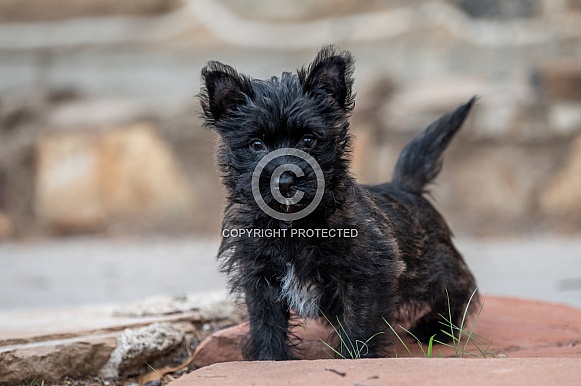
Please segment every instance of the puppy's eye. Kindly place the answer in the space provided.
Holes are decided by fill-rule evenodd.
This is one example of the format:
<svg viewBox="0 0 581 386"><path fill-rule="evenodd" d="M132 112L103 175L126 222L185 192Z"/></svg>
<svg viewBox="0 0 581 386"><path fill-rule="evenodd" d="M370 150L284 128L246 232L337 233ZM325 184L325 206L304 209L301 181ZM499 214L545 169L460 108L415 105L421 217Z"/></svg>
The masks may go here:
<svg viewBox="0 0 581 386"><path fill-rule="evenodd" d="M301 142L302 146L306 148L311 148L315 146L317 140L315 136L313 135L307 134L302 137Z"/></svg>
<svg viewBox="0 0 581 386"><path fill-rule="evenodd" d="M253 151L257 152L261 151L265 149L265 146L263 142L259 139L252 139L250 142L249 146Z"/></svg>

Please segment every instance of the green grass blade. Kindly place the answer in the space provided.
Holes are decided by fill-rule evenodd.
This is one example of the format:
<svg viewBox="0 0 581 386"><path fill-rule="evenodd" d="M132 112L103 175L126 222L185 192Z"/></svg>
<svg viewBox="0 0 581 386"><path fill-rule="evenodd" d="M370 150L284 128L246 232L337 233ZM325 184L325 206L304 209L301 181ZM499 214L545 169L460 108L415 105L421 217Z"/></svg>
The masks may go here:
<svg viewBox="0 0 581 386"><path fill-rule="evenodd" d="M464 329L467 314L471 303L473 299L477 292L477 288L475 288L470 297L464 309L463 315L461 321L460 328L463 329Z"/></svg>
<svg viewBox="0 0 581 386"><path fill-rule="evenodd" d="M379 335L384 333L381 331L376 333L364 341L357 340L355 341L356 347L356 359L362 358L361 357L361 355L363 351L364 348L365 350L365 356L368 352L368 343L374 338ZM361 344L361 347L358 345Z"/></svg>
<svg viewBox="0 0 581 386"><path fill-rule="evenodd" d="M427 352L427 356L428 358L432 358L433 352L433 347L434 339L436 335L435 334L431 336L429 341L428 343Z"/></svg>
<svg viewBox="0 0 581 386"><path fill-rule="evenodd" d="M447 343L443 342L440 341L435 339L434 342L441 345L451 348L455 347L454 346Z"/></svg>
<svg viewBox="0 0 581 386"><path fill-rule="evenodd" d="M407 346L403 341L399 335L394 329L389 322L382 317L382 318L391 330L402 345L410 355L411 356L413 356L411 352ZM397 351L396 354L397 356ZM394 350L395 352L395 349Z"/></svg>
<svg viewBox="0 0 581 386"><path fill-rule="evenodd" d="M352 359L360 359L362 356L367 354L369 350L368 343L377 336L384 333L383 331L377 332L364 341L357 339L353 341L346 330L338 317L336 317L337 324L335 326L324 313L319 309L320 314L322 315L339 339L339 351L318 336L310 326L306 323L309 328L313 333L324 345L341 358L345 359L348 357ZM344 349L347 353L347 357L343 352Z"/></svg>
<svg viewBox="0 0 581 386"><path fill-rule="evenodd" d="M449 332L444 330L440 330L442 333L452 339L452 346L450 347L455 347L457 344L457 337Z"/></svg>
<svg viewBox="0 0 581 386"><path fill-rule="evenodd" d="M465 343L464 348L465 350L471 338L482 311L485 302L486 294L485 297L482 302L480 306L479 310L472 325L471 331L470 332ZM476 294L476 290L475 290L470 298L465 310L465 315L470 303L470 302L475 294ZM475 345L478 349L479 349L477 345Z"/></svg>
<svg viewBox="0 0 581 386"><path fill-rule="evenodd" d="M425 358L426 354L423 348L422 342L410 331L399 325L397 326L407 333L415 339L422 352L422 354Z"/></svg>
<svg viewBox="0 0 581 386"><path fill-rule="evenodd" d="M347 351L349 355L352 359L357 359L356 356L356 348L350 338L345 329L341 323L338 317L336 318L341 332L340 337L340 339L342 344L342 348L344 346ZM347 338L346 342L343 337L343 335ZM349 346L346 344L349 343Z"/></svg>
<svg viewBox="0 0 581 386"><path fill-rule="evenodd" d="M449 319L447 320L449 323L450 330L452 337L454 334L453 323L451 311L451 307L450 303L449 294L447 288L445 289L447 301L448 313ZM458 349L455 338L453 340L455 353L456 357L458 357ZM458 339L458 343L460 343L460 339ZM461 338L461 335L458 337Z"/></svg>
<svg viewBox="0 0 581 386"><path fill-rule="evenodd" d="M346 359L346 357L340 352L330 345L324 340L319 337L309 325L309 328L318 339L322 342L323 342L326 347L330 349L342 359ZM338 330L333 325L324 313L320 310L319 310L327 322L332 328L337 336L341 339L341 336Z"/></svg>

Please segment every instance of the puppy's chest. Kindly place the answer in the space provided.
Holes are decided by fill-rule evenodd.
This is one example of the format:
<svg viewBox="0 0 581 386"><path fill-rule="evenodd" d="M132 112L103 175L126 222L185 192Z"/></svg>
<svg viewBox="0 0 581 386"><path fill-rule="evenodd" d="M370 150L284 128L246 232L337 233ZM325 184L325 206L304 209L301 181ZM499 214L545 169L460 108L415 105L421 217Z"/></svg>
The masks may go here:
<svg viewBox="0 0 581 386"><path fill-rule="evenodd" d="M304 318L315 318L319 316L319 307L321 296L321 287L310 278L302 278L298 276L292 263L287 263L284 274L280 279L281 287L281 291L279 295L279 301L286 301L290 307L300 316Z"/></svg>

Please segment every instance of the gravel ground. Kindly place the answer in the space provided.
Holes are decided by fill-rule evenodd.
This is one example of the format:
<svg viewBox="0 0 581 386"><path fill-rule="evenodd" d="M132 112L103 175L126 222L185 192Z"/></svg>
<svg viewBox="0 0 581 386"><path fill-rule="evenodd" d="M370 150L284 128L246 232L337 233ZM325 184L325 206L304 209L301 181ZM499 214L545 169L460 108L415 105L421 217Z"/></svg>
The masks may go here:
<svg viewBox="0 0 581 386"><path fill-rule="evenodd" d="M218 273L215 257L219 241L215 239L187 238L101 238L79 237L21 242L7 242L0 244L0 310L65 307L92 304L127 302L154 295L176 295L225 288L225 279ZM567 238L545 235L518 239L459 239L457 244L477 278L480 290L485 293L559 302L581 307L581 239Z"/></svg>
<svg viewBox="0 0 581 386"><path fill-rule="evenodd" d="M225 281L218 272L215 257L218 244L216 240L153 237L149 238L124 238L118 239L81 237L21 242L0 243L0 310L31 308L48 308L133 301L153 295L177 295L225 288Z"/></svg>

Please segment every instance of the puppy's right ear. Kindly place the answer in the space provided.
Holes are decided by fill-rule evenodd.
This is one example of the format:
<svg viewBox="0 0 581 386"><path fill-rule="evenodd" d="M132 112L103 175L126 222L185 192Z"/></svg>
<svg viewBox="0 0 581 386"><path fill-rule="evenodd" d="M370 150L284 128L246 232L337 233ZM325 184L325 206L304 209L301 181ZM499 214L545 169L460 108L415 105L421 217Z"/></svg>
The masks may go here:
<svg viewBox="0 0 581 386"><path fill-rule="evenodd" d="M217 62L213 61L203 68L201 73L203 85L199 96L204 113L209 120L215 122L219 121L223 116L245 102L248 97L252 98L252 88L250 79L240 74L230 66Z"/></svg>

